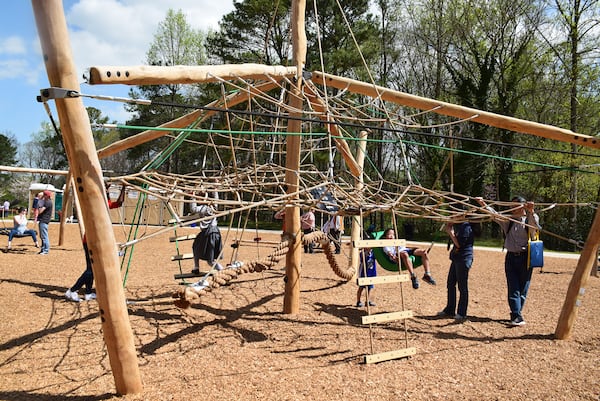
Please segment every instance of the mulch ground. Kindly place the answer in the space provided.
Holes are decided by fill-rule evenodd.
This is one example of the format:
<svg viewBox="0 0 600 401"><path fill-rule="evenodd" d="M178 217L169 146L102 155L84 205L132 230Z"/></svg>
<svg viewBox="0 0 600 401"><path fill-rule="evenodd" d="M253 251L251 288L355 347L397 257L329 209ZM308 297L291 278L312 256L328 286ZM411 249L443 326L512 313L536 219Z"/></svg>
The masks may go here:
<svg viewBox="0 0 600 401"><path fill-rule="evenodd" d="M180 268L169 258L177 252L168 238L173 232L148 239L135 246L126 286L128 308L145 392L118 397L102 335L97 301L76 303L65 300L64 293L86 267L77 225L68 225L63 245L58 247L58 225L50 225L52 249L48 256L37 255L30 238L14 239L12 252L0 252L0 399L9 400L251 400L600 400L600 278L589 278L570 340L554 340L554 334L569 282L578 260L547 256L543 274L535 272L524 314L526 326L509 328L502 252L477 250L470 280L469 320L460 323L436 316L446 303L445 281L449 265L446 248L438 245L431 250L432 269L439 285L431 286L421 282L421 289L413 290L409 284L379 285L374 288L372 314L409 309L416 315L404 325L401 321L367 326L360 322L367 309L355 307L356 284L337 278L320 250L302 257L300 314L283 315L284 263L266 272L241 275L227 286L201 296L200 302L185 311L174 306L172 296L182 285L172 277ZM364 355L408 347L416 347L418 353L410 358L364 365ZM238 259L247 261L268 255L270 247L242 246ZM278 233L260 233L262 240L278 241ZM124 239L127 230L115 225L117 240ZM347 266L347 247L337 261ZM181 263L184 273L193 268L190 260ZM183 252L191 252L191 242L179 244ZM227 246L225 260L229 262L233 249ZM257 233L250 232L244 238L253 239ZM195 232L183 229L178 234ZM392 274L379 269L380 275Z"/></svg>

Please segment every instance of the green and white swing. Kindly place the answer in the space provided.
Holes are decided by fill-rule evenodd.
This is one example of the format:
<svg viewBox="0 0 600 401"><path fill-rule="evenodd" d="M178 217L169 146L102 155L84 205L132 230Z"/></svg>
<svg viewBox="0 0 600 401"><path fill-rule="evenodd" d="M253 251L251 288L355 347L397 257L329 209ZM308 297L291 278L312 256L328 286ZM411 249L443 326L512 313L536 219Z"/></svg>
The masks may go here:
<svg viewBox="0 0 600 401"><path fill-rule="evenodd" d="M380 246L379 248L373 248L373 253L378 264L383 268L388 271L397 272L399 269L399 264L389 259L383 250ZM415 268L422 265L422 260L421 256L411 255L408 257L412 260L413 268ZM381 239L385 231L373 232L375 239ZM402 263L401 270L408 270L404 263Z"/></svg>

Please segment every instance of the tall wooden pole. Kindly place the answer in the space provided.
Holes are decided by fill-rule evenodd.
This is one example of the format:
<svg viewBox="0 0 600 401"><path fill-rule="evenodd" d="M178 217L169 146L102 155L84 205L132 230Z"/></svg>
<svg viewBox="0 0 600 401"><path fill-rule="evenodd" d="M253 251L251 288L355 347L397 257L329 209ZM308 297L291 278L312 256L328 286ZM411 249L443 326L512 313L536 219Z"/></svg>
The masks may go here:
<svg viewBox="0 0 600 401"><path fill-rule="evenodd" d="M430 110L434 113L463 119L495 127L574 144L591 148L600 149L600 139L587 135L575 133L569 130L534 122L475 109L418 96L362 82L348 78L344 78L316 71L312 73L312 82L319 84L323 82L328 86L349 91L353 93L357 93L398 104L423 110Z"/></svg>
<svg viewBox="0 0 600 401"><path fill-rule="evenodd" d="M66 178L65 190L63 194L62 205L62 212L60 220L59 238L58 245L62 246L64 242L64 231L66 224L66 219L69 217L67 212L70 208L71 200L71 194L72 188L71 184L72 180L72 174L70 171Z"/></svg>
<svg viewBox="0 0 600 401"><path fill-rule="evenodd" d="M364 185L364 161L366 153L366 139L368 135L368 131L361 131L359 135L358 148L356 158L357 165L360 169L360 174L356 177L355 186L357 193L360 193ZM358 216L352 216L351 239L353 243L361 238L361 233L363 229L363 222L362 215ZM351 258L351 264L357 273L360 259L359 254L359 249L352 247Z"/></svg>
<svg viewBox="0 0 600 401"><path fill-rule="evenodd" d="M285 220L286 234L289 238L289 250L286 256L286 277L284 299L284 314L294 314L299 312L301 253L301 232L299 207L295 206L286 209ZM305 0L294 0L292 6L292 33L293 55L297 70L296 82L291 91L288 102L294 112L290 112L290 117L298 117L302 115L303 99L301 95L302 89L302 74L306 61L305 4ZM287 137L286 154L286 174L285 179L287 186L287 193L294 193L298 191L299 183L301 136L297 135L292 135ZM288 119L288 133L301 133L301 122L296 119Z"/></svg>
<svg viewBox="0 0 600 401"><path fill-rule="evenodd" d="M138 393L142 391L142 387L133 336L126 306L126 301L121 281L116 243L108 211L100 164L94 144L89 119L81 98L58 98L56 102L63 140L81 204L81 212L87 225L87 240L93 264L102 329L118 394ZM48 77L51 86L80 92L78 75L72 57L66 21L61 0L32 0L33 7Z"/></svg>
<svg viewBox="0 0 600 401"><path fill-rule="evenodd" d="M593 223L582 251L575 271L571 280L555 332L555 337L562 340L571 338L572 330L577 314L577 310L581 303L585 291L585 287L589 278L591 269L594 264L594 260L597 256L600 242L600 209L597 209Z"/></svg>
<svg viewBox="0 0 600 401"><path fill-rule="evenodd" d="M132 136L115 142L102 149L98 150L98 157L102 159L122 151L170 134L168 131L147 130ZM246 90L237 92L216 100L207 105L208 108L219 108L226 104L230 107L248 101L248 98L269 90L277 86L276 82L269 81L255 86L248 87ZM188 126L199 119L205 121L218 112L215 110L207 110L201 109L196 110L164 124L160 125L159 128L183 128Z"/></svg>

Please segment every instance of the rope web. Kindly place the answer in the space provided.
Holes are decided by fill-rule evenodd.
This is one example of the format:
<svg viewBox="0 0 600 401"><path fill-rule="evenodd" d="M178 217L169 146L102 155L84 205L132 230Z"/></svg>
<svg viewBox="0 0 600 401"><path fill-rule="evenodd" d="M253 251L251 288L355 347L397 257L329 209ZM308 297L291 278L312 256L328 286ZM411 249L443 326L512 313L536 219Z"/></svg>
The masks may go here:
<svg viewBox="0 0 600 401"><path fill-rule="evenodd" d="M303 110L294 109L287 103L296 80L291 74L271 75L267 73L250 78L231 73L226 77L208 73L212 81L220 85L221 97L206 106L176 104L143 100L80 95L123 102L192 108L192 112L160 127L138 127L119 125L115 127L141 131L124 141L140 138L141 143L167 136L171 144L138 173L110 178L135 191L160 199L173 214L174 225L138 238L130 238L120 247L125 248L147 238L202 221L196 216L180 216L172 203L205 203L214 205L220 218L237 214L264 211L276 212L287 206L297 206L305 210L312 208L326 214L335 214L363 217L373 213L390 213L397 218L434 220L441 223L464 221L488 221L492 215L487 209L471 204L469 197L452 192L429 189L414 183L403 134L407 130L435 131L451 130L455 125L460 135L464 123L479 116L475 114L460 119L436 114L435 118L431 117L442 105L424 111L403 106L384 100L378 91L373 97L353 93L350 88L336 89L327 86L326 80L313 80L309 72L303 74ZM186 289L178 294L179 302L184 305L195 296L189 291L216 287L246 271L260 271L273 266L287 251L287 239L283 238L281 243L270 256L247 264L236 272L216 272L209 281L201 280L194 289ZM364 170L355 164L354 158L358 151L358 139L361 131L369 131L369 141L379 141L390 158L386 161L398 174L402 183L386 179L368 158L369 168ZM286 146L289 135L301 135L300 168L291 172L299 178L298 192L287 193L286 178ZM198 150L200 163L185 174L175 174L162 171L161 164L182 147ZM350 279L355 271L340 268L331 252L328 239L322 232L303 237L304 242L320 242L332 267L340 277ZM297 115L301 115L302 132L287 133L287 123ZM487 199L488 205L502 209L510 204ZM553 204L537 204L551 209ZM448 146L440 139L440 148ZM219 194L216 199L205 194ZM214 129L215 125L227 128L219 130ZM509 209L504 216L509 219ZM370 171L371 177L362 171Z"/></svg>

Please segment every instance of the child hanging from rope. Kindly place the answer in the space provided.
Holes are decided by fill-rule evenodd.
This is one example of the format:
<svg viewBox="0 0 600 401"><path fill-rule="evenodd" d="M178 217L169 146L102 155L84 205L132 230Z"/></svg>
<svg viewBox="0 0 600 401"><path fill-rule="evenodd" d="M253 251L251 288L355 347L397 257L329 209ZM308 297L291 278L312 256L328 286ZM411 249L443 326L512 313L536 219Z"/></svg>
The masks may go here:
<svg viewBox="0 0 600 401"><path fill-rule="evenodd" d="M194 262L193 274L199 274L199 263L200 259L204 260L208 263L210 267L218 271L223 270L223 266L216 260L220 257L222 250L222 240L220 231L217 225L217 218L215 217L208 220L204 220L199 223L201 231L195 238L192 246ZM191 203L192 213L198 213L200 218L211 216L215 215L215 208L209 204L204 204L197 206L196 202ZM214 199L218 199L218 194L214 193Z"/></svg>

